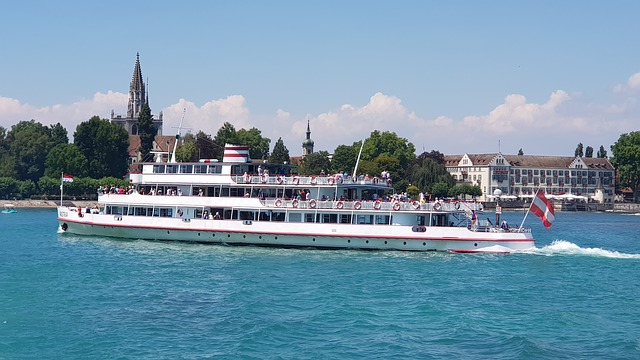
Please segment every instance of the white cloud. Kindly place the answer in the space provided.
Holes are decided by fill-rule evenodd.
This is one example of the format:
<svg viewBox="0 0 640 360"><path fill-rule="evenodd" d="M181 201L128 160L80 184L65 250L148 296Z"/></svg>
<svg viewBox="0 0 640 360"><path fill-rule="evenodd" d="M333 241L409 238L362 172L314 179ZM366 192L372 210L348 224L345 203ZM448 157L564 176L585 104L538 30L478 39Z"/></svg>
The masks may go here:
<svg viewBox="0 0 640 360"><path fill-rule="evenodd" d="M272 148L278 137L282 137L291 155L299 155L309 119L316 150L332 151L340 144L351 144L366 137L374 130L394 132L414 143L418 152L435 149L447 154L468 152L475 153L502 151L506 153L516 153L520 147L528 154L571 155L578 142L598 148L601 144L608 148L622 133L637 130L638 102L632 95L619 93L612 101L586 104L580 95L559 90L550 94L547 100L541 103L530 102L523 94L509 94L487 114L471 114L458 119L443 114L428 120L403 105L401 98L377 92L363 104L348 104L316 114L294 114L279 108L272 114L252 114L243 95L235 95L209 101L202 105L183 99L163 109L165 136L174 134L185 109L184 126L195 132L201 130L214 136L223 123L228 121L238 129L255 127L272 140ZM93 98L68 104L60 104L38 108L11 98L0 97L0 125L9 128L20 121L34 119L46 125L60 122L72 135L77 125L95 115L108 119L113 108L117 114L126 113L127 94L110 92L96 93ZM640 73L631 76L625 88L640 87Z"/></svg>

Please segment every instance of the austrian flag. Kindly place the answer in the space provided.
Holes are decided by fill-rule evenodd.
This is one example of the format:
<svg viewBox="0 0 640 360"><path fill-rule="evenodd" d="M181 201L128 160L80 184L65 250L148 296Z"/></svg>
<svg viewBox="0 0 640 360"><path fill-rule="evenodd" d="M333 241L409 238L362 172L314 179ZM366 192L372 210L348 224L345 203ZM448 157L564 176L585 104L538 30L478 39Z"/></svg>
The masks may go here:
<svg viewBox="0 0 640 360"><path fill-rule="evenodd" d="M553 205L550 202L545 196L543 191L538 191L536 195L533 200L530 210L537 216L542 220L544 226L549 230L555 218Z"/></svg>
<svg viewBox="0 0 640 360"><path fill-rule="evenodd" d="M62 178L62 182L73 182L73 178L75 178L71 175L65 174L63 174Z"/></svg>

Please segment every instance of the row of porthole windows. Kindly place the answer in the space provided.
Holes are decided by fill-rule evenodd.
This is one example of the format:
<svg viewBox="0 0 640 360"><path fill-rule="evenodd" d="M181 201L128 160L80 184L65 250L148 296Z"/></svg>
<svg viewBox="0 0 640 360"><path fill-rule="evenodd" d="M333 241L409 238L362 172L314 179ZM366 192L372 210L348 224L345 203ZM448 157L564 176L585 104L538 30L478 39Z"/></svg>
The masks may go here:
<svg viewBox="0 0 640 360"><path fill-rule="evenodd" d="M211 233L212 237L215 237L216 234L215 233ZM387 245L388 243L389 242L385 240L384 244ZM406 247L407 243L405 240L403 243ZM231 234L227 234L227 237L230 238L231 236ZM349 238L346 242L351 243L351 241ZM370 243L369 242L369 240L365 240L366 244ZM315 242L317 238L313 238L312 241ZM423 246L426 246L426 242L423 242ZM278 238L277 236L273 239L277 240ZM262 237L260 234L259 239L262 239ZM170 231L167 231L167 234L170 234ZM201 233L198 233L198 236L201 236ZM243 235L243 238L246 238L246 235ZM474 245L477 246L477 244Z"/></svg>

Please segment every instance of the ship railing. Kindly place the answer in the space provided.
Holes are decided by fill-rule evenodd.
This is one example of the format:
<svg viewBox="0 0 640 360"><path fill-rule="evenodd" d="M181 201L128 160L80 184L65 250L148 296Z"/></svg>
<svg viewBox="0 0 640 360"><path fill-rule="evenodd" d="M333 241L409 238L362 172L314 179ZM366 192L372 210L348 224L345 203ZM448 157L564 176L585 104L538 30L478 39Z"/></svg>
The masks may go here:
<svg viewBox="0 0 640 360"><path fill-rule="evenodd" d="M363 201L346 200L348 201L334 200L323 200L311 199L307 200L287 199L268 199L262 201L266 207L283 208L321 209L358 210L395 211L432 211L455 212L460 213L464 212L456 203L437 202L425 202L421 203L417 201L375 201L371 200Z"/></svg>
<svg viewBox="0 0 640 360"><path fill-rule="evenodd" d="M469 224L468 228L475 232L498 233L531 233L531 228L520 227L516 227L505 229L495 226L479 226L475 227Z"/></svg>
<svg viewBox="0 0 640 360"><path fill-rule="evenodd" d="M265 175L255 175L247 174L245 175L231 175L232 180L238 184L256 185L257 184L280 185L306 185L310 186L323 185L333 186L342 184L353 185L376 185L388 187L393 187L391 179L384 179L375 177L371 178L332 176L296 176L274 175L269 176Z"/></svg>

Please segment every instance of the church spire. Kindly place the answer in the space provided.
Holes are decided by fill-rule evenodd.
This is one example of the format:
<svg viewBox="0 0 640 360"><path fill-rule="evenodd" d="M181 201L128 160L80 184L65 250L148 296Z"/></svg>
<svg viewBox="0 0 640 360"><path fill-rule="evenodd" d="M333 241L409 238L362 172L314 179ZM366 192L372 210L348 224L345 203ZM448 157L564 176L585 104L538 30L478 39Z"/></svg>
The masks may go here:
<svg viewBox="0 0 640 360"><path fill-rule="evenodd" d="M128 111L127 116L130 118L137 118L145 102L146 93L145 89L145 85L142 77L142 73L140 65L139 54L137 52L135 66L129 92L129 98Z"/></svg>
<svg viewBox="0 0 640 360"><path fill-rule="evenodd" d="M306 137L302 144L302 155L303 157L312 153L313 153L314 143L314 142L310 137L311 133L310 128L310 121L308 117L308 122L307 126Z"/></svg>

